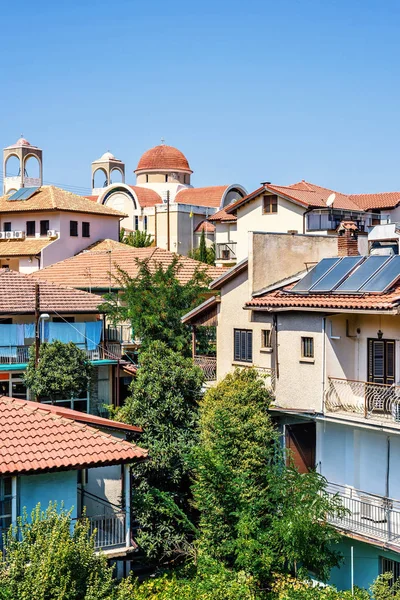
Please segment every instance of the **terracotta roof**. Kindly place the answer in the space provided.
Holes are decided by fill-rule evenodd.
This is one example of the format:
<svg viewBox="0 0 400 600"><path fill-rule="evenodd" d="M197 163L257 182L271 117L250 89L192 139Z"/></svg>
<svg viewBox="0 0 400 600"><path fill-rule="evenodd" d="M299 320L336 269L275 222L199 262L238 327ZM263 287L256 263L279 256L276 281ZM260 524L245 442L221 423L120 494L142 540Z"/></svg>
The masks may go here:
<svg viewBox="0 0 400 600"><path fill-rule="evenodd" d="M39 254L41 250L51 244L54 240L47 238L43 239L31 238L26 238L22 240L15 239L5 240L0 240L0 257L19 256L33 256Z"/></svg>
<svg viewBox="0 0 400 600"><path fill-rule="evenodd" d="M37 148L36 146L32 146L29 141L24 138L21 136L16 142L16 143L6 148L7 149L9 149L21 147L26 147Z"/></svg>
<svg viewBox="0 0 400 600"><path fill-rule="evenodd" d="M121 212L104 205L98 204L82 196L78 196L73 193L54 186L43 186L27 200L8 201L9 195L0 197L0 213L43 211L49 210L54 211L62 211L97 214L100 214L117 217L121 217L128 216Z"/></svg>
<svg viewBox="0 0 400 600"><path fill-rule="evenodd" d="M84 197L93 202L97 202L99 196L97 195L87 195L89 196L84 196Z"/></svg>
<svg viewBox="0 0 400 600"><path fill-rule="evenodd" d="M179 191L175 198L175 203L195 205L198 206L206 206L214 208L219 208L224 194L229 187L227 184L222 186L215 186L196 188L186 188Z"/></svg>
<svg viewBox="0 0 400 600"><path fill-rule="evenodd" d="M326 294L308 294L302 295L289 293L294 283L289 286L255 297L250 301L246 303L246 307L259 307L273 310L277 308L300 309L302 308L329 309L367 310L394 310L400 303L400 283L384 294L338 294L334 293Z"/></svg>
<svg viewBox="0 0 400 600"><path fill-rule="evenodd" d="M146 458L148 452L131 443L109 434L105 433L94 427L79 422L71 417L60 416L54 413L52 407L34 402L6 397L0 398L0 474L5 475L76 469L115 464L127 463Z"/></svg>
<svg viewBox="0 0 400 600"><path fill-rule="evenodd" d="M200 233L203 231L206 233L214 233L215 231L215 225L214 225L210 222L207 220L203 220L205 221L200 222L198 226L195 228L194 233Z"/></svg>
<svg viewBox="0 0 400 600"><path fill-rule="evenodd" d="M172 252L155 247L141 248L133 248L124 244L124 248L117 248L111 251L99 251L95 248L83 251L75 256L40 270L31 274L30 277L44 280L83 289L105 289L118 287L115 277L118 276L118 265L132 277L136 277L138 270L137 260L149 260L151 265L162 264L164 268L168 266L176 255ZM206 265L185 256L179 256L181 268L179 272L179 278L181 282L188 282L198 267L202 270L213 280L225 273L226 269ZM103 241L102 245L109 241Z"/></svg>
<svg viewBox="0 0 400 600"><path fill-rule="evenodd" d="M125 250L131 246L118 241L110 239L103 239L95 242L83 250L86 251L103 251L116 250L120 249L121 250ZM126 228L125 231L129 231Z"/></svg>
<svg viewBox="0 0 400 600"><path fill-rule="evenodd" d="M333 207L340 209L346 209L356 211L360 211L360 206L349 196L333 190L319 186L303 180L294 184L287 186L281 186L269 183L262 186L244 198L239 200L226 208L228 213L234 212L239 207L263 193L267 192L274 193L294 201L306 208L326 208L326 199L334 192L336 196Z"/></svg>
<svg viewBox="0 0 400 600"><path fill-rule="evenodd" d="M42 312L55 313L98 313L98 306L101 302L100 298L93 294L71 288L62 287L53 283L39 282L40 309ZM12 270L0 269L0 314L34 314L35 310L35 280L30 276Z"/></svg>
<svg viewBox="0 0 400 600"><path fill-rule="evenodd" d="M127 432L142 433L143 429L139 427L101 417L95 415L74 410L55 405L40 404L45 407L46 411L59 416L72 419L81 423L86 423L90 425L96 425L102 428L121 430Z"/></svg>
<svg viewBox="0 0 400 600"><path fill-rule="evenodd" d="M235 222L237 221L237 217L233 214L229 214L226 209L227 208L223 208L215 213L209 217L209 221L216 222Z"/></svg>
<svg viewBox="0 0 400 600"><path fill-rule="evenodd" d="M388 209L396 207L400 202L400 192L388 192L384 193L364 194L349 195L350 199L362 209L364 210L377 209L387 208Z"/></svg>
<svg viewBox="0 0 400 600"><path fill-rule="evenodd" d="M233 279L238 275L248 269L248 258L243 259L234 266L227 270L221 275L212 281L210 285L210 289L220 290L225 284Z"/></svg>
<svg viewBox="0 0 400 600"><path fill-rule="evenodd" d="M162 203L162 199L160 195L152 189L138 186L129 186L134 192L138 199L139 203L142 208L153 206Z"/></svg>
<svg viewBox="0 0 400 600"><path fill-rule="evenodd" d="M191 170L187 160L183 153L174 147L162 144L148 150L142 155L136 168L135 173L142 170L155 170L159 169L166 170L173 170L173 169L189 171L191 174Z"/></svg>

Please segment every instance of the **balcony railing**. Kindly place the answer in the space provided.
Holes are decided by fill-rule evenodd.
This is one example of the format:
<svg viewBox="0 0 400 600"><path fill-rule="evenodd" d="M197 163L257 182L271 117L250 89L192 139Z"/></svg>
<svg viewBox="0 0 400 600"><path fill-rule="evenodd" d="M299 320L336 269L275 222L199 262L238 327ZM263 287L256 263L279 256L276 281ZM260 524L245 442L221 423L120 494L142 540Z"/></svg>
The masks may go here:
<svg viewBox="0 0 400 600"><path fill-rule="evenodd" d="M335 378L329 378L329 382L325 396L325 407L327 412L349 413L372 420L386 422L396 422L400 423L400 386L380 384L354 380Z"/></svg>
<svg viewBox="0 0 400 600"><path fill-rule="evenodd" d="M384 542L388 542L400 548L400 501L372 494L349 487L331 483L329 483L327 489L329 496L339 495L344 507L348 510L347 514L341 517L330 518L329 521L338 528L346 532L358 534L377 541Z"/></svg>
<svg viewBox="0 0 400 600"><path fill-rule="evenodd" d="M109 342L118 342L128 344L133 343L132 327L130 325L122 324L123 325L112 326L108 326L105 332L105 339Z"/></svg>
<svg viewBox="0 0 400 600"><path fill-rule="evenodd" d="M203 372L205 377L205 381L216 381L216 368L217 362L216 357L211 356L199 355L194 355L194 364L200 368Z"/></svg>
<svg viewBox="0 0 400 600"><path fill-rule="evenodd" d="M29 362L29 351L30 345L20 346L15 347L9 346L0 346L0 364L23 364ZM91 361L106 359L116 360L122 357L121 345L118 343L107 342L103 345L100 345L93 350L83 349Z"/></svg>
<svg viewBox="0 0 400 600"><path fill-rule="evenodd" d="M120 512L107 515L85 517L89 522L89 532L91 536L94 532L95 546L96 550L102 550L122 548L126 547L126 515L125 511L120 511Z"/></svg>
<svg viewBox="0 0 400 600"><path fill-rule="evenodd" d="M230 242L226 243L216 243L216 260L236 260L236 250L237 242Z"/></svg>

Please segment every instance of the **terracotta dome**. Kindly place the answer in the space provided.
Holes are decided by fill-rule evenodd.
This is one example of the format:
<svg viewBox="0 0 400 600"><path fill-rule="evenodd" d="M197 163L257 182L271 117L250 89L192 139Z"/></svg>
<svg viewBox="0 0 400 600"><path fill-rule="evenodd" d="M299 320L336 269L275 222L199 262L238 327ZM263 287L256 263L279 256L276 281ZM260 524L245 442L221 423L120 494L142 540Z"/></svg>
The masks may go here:
<svg viewBox="0 0 400 600"><path fill-rule="evenodd" d="M11 146L7 147L6 149L12 148L23 147L33 147L35 146L31 146L30 142L21 136L16 142L16 143Z"/></svg>
<svg viewBox="0 0 400 600"><path fill-rule="evenodd" d="M192 173L188 161L182 152L175 148L167 145L161 144L145 152L140 159L137 167L135 173L139 171L154 170L178 170Z"/></svg>

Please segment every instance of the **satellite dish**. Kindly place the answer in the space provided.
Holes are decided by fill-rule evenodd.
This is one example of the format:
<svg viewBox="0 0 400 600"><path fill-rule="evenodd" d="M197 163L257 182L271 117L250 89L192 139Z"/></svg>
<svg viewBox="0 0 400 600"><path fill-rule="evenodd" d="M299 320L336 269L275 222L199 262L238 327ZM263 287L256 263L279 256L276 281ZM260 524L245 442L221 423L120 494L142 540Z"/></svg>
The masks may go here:
<svg viewBox="0 0 400 600"><path fill-rule="evenodd" d="M329 195L326 201L326 205L329 207L333 205L334 201L335 201L336 195L337 194L333 193Z"/></svg>

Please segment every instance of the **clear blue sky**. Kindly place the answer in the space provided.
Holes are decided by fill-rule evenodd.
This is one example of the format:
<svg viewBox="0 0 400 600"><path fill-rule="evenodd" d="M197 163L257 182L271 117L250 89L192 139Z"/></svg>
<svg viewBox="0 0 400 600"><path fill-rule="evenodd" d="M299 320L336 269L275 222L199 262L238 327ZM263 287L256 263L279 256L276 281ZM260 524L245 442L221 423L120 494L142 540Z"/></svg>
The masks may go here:
<svg viewBox="0 0 400 600"><path fill-rule="evenodd" d="M400 190L400 51L400 3L395 0L199 0L144 0L73 0L65 2L23 0L2 3L1 16L0 109L0 146L12 144L21 134L44 150L45 180L90 188L90 163L108 149L127 163L128 182L134 183L133 171L142 152L159 143L160 138L184 151L194 171L194 186L240 182L250 191L266 180L286 185L302 178L349 193Z"/></svg>

